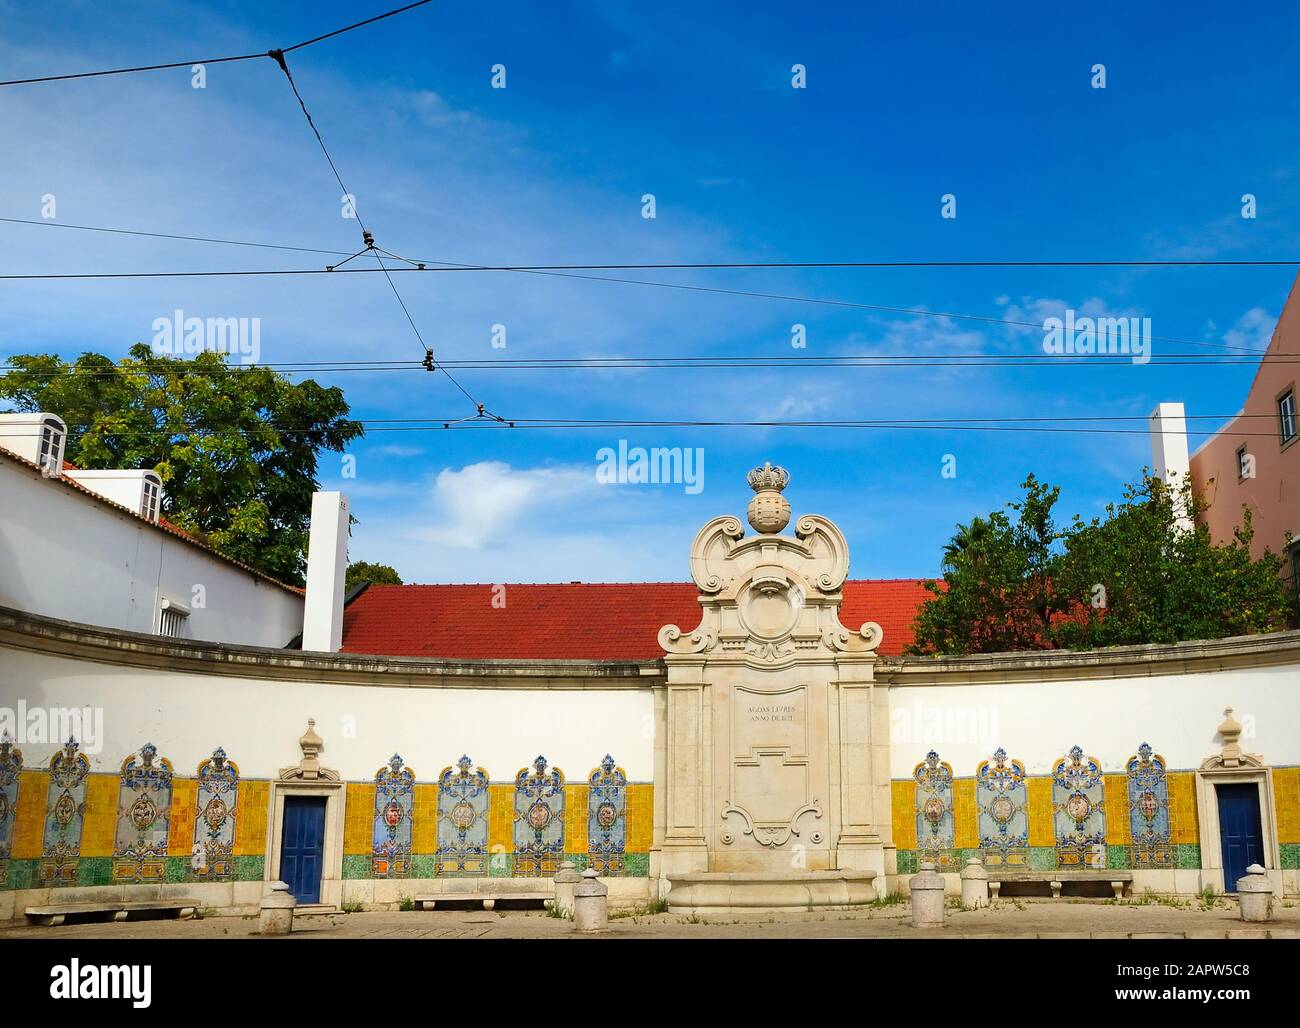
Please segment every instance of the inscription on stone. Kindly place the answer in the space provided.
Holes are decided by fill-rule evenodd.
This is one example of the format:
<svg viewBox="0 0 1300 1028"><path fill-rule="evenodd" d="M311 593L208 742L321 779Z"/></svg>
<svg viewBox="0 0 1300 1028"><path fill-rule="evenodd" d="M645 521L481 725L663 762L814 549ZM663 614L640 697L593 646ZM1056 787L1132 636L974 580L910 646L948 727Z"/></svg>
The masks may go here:
<svg viewBox="0 0 1300 1028"><path fill-rule="evenodd" d="M748 709L749 720L756 723L769 722L794 722L797 711L795 704L749 704Z"/></svg>

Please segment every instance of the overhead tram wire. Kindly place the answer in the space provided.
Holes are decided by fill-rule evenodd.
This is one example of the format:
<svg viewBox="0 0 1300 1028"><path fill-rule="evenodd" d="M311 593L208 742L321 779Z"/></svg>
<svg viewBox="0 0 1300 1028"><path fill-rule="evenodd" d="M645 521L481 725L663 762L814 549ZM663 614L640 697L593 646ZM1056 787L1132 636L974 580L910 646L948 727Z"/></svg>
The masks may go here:
<svg viewBox="0 0 1300 1028"><path fill-rule="evenodd" d="M1146 421L1143 417L1093 416L1073 418L858 420L701 420L545 419L516 419L512 425L489 420L461 419L347 419L363 425L367 432L422 432L456 430L486 430L511 427L516 430L568 430L658 428L696 429L775 428L796 429L800 428L862 430L1131 435L1148 435L1147 427L1124 428L1105 427L1113 422ZM1277 438L1274 432L1232 431L1225 427L1215 431L1207 429L1192 431L1188 435L1207 436L1219 434L1235 438ZM238 432L234 428L210 432L177 432L178 437L221 437ZM296 429L277 427L275 431L285 434L317 434L326 428ZM0 432L0 438L17 437L23 433ZM125 433L95 433L105 438L115 438Z"/></svg>
<svg viewBox="0 0 1300 1028"><path fill-rule="evenodd" d="M1132 367L1133 356L1122 354L1059 356L1043 354L985 355L917 355L789 358L785 357L699 357L657 358L652 361L603 360L590 358L497 360L479 359L439 362L457 370L520 371L695 371L715 369L743 370L898 369L911 370L963 368L1066 368L1075 371L1088 367ZM12 364L0 365L0 377L25 376L51 379L66 377L80 379L112 378L124 374L174 377L236 374L247 371L266 370L285 375L317 375L429 371L425 362L378 362L361 361L324 364L233 364L221 366L166 365L125 368L118 366L85 368L74 364L48 370ZM1282 359L1245 357L1241 355L1186 354L1157 356L1141 367L1221 367L1300 364L1300 355L1290 354Z"/></svg>
<svg viewBox="0 0 1300 1028"><path fill-rule="evenodd" d="M505 422L504 418L486 410L485 405L472 395L452 373L435 361L433 349L426 344L385 263L371 233L366 227L354 199L352 209L362 233L364 248L338 264L327 268L325 273L336 274L343 264L365 254L373 256L388 283L424 354L422 365L426 371L441 371L476 408L475 418ZM276 61L286 77L293 93L344 196L354 197L343 181L336 165L299 91L285 56L285 51L273 50L270 54ZM423 266L410 261L414 268L394 270L424 270ZM376 269L348 269L359 271Z"/></svg>
<svg viewBox="0 0 1300 1028"><path fill-rule="evenodd" d="M524 269L520 273L726 295L800 303L806 303L922 317L942 318L1038 329L1043 328L1040 324L1004 318L848 301L839 299L764 292L629 278ZM94 232L320 254L330 256L350 256L346 251L200 236L71 224L54 221L0 217L0 222ZM1151 340L1194 346L1215 347L1245 353L1267 353L1265 349L1231 344L1152 335ZM430 265L452 268L484 270L486 266L434 259L413 262L404 258L412 263Z"/></svg>
<svg viewBox="0 0 1300 1028"><path fill-rule="evenodd" d="M274 50L261 52L195 60L189 60L87 72L46 76L15 80L0 81L0 87L101 77L212 64L239 62L272 56ZM409 4L323 34L282 49L279 53L289 53L428 4L433 0L417 0Z"/></svg>
<svg viewBox="0 0 1300 1028"><path fill-rule="evenodd" d="M1041 324L983 316L866 304L842 300L767 293L731 289L536 270L531 268L478 268L455 266L444 268L435 267L353 268L228 271L0 274L0 281L122 280L176 278L211 278L277 276L308 276L334 274L364 274L384 271L407 272L457 270L495 270L618 283L842 307L916 316L944 318L1038 329L1043 329ZM1230 344L1152 335L1152 340L1197 346L1216 347L1246 353L1264 354L1267 350ZM342 251L314 251L335 254Z"/></svg>

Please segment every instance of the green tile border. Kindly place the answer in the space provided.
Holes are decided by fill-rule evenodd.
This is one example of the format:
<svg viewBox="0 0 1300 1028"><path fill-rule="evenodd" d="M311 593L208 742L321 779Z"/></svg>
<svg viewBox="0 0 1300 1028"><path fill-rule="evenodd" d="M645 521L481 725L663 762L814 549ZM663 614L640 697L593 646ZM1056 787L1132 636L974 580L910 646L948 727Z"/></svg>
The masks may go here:
<svg viewBox="0 0 1300 1028"><path fill-rule="evenodd" d="M265 877L265 857L249 855L243 856L237 856L233 857L234 863L234 880L239 881L262 881Z"/></svg>
<svg viewBox="0 0 1300 1028"><path fill-rule="evenodd" d="M1058 868L1056 847L1030 847L1028 851L1028 865L1031 870L1044 871L1056 870Z"/></svg>
<svg viewBox="0 0 1300 1028"><path fill-rule="evenodd" d="M1176 868L1186 870L1199 870L1202 866L1200 844L1175 844Z"/></svg>
<svg viewBox="0 0 1300 1028"><path fill-rule="evenodd" d="M81 887L113 885L112 872L113 857L81 857L78 864L76 886Z"/></svg>
<svg viewBox="0 0 1300 1028"><path fill-rule="evenodd" d="M0 885L0 890L14 890L35 888L38 877L38 870L39 860L34 858L14 859L8 860L8 873L5 882Z"/></svg>
<svg viewBox="0 0 1300 1028"><path fill-rule="evenodd" d="M1106 865L1108 869L1132 869L1132 846L1127 844L1107 844Z"/></svg>

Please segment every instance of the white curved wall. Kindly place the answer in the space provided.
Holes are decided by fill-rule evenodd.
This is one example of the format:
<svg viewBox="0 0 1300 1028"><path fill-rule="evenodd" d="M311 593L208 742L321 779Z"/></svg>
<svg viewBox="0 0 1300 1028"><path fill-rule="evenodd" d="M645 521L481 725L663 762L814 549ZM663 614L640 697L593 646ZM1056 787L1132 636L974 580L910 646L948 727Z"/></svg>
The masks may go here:
<svg viewBox="0 0 1300 1028"><path fill-rule="evenodd" d="M608 752L635 782L653 779L654 720L651 689L560 689L438 688L338 685L253 679L120 667L0 648L0 706L14 708L21 697L29 707L91 707L103 711L104 738L86 747L94 772L116 772L124 758L152 741L180 774L189 775L220 744L245 778L272 778L302 757L297 742L311 716L325 744L321 762L351 781L367 781L397 751L422 781L430 781L466 753L496 781L507 781L540 754L572 780L582 781ZM20 742L27 768L45 767L59 744Z"/></svg>
<svg viewBox="0 0 1300 1028"><path fill-rule="evenodd" d="M1124 678L942 686L897 686L891 690L891 779L907 779L930 748L936 749L958 776L967 777L1001 745L1013 759L1022 760L1029 774L1045 774L1076 743L1110 771L1119 771L1144 740L1164 757L1170 770L1194 769L1221 749L1216 730L1228 705L1245 728L1241 743L1246 752L1261 753L1272 765L1300 765L1300 664L1275 667Z"/></svg>

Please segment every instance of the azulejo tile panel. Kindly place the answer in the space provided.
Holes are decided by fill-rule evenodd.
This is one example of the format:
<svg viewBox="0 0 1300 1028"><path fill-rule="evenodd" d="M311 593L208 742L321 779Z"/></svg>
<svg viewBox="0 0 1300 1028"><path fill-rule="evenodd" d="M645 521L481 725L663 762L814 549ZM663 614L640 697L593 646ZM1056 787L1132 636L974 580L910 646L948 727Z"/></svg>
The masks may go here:
<svg viewBox="0 0 1300 1028"><path fill-rule="evenodd" d="M435 875L485 875L488 870L489 810L489 775L482 767L475 767L468 755L462 755L455 768L446 767L439 777L436 815L437 821Z"/></svg>
<svg viewBox="0 0 1300 1028"><path fill-rule="evenodd" d="M587 807L588 815L587 829L589 865L602 875L621 875L626 873L627 809L627 780L625 771L617 766L613 757L607 753L599 766L591 771L588 777L589 790Z"/></svg>
<svg viewBox="0 0 1300 1028"><path fill-rule="evenodd" d="M1164 759L1154 752L1149 743L1143 742L1126 764L1128 806L1133 866L1140 869L1151 868L1173 868L1176 863L1172 840L1168 784Z"/></svg>
<svg viewBox="0 0 1300 1028"><path fill-rule="evenodd" d="M1104 790L1104 778L1100 764L1096 758L1085 756L1083 749L1075 744L1066 756L1057 760L1052 770L1052 802L1058 866L1062 868L1106 868Z"/></svg>
<svg viewBox="0 0 1300 1028"><path fill-rule="evenodd" d="M75 738L70 739L51 759L42 853L39 875L40 884L48 886L67 886L76 884L86 800L86 780L89 773L89 759L79 751L79 744Z"/></svg>
<svg viewBox="0 0 1300 1028"><path fill-rule="evenodd" d="M224 748L218 747L197 768L198 785L194 826L192 870L196 880L230 880L234 875L234 862L237 816L240 791L238 765L228 759Z"/></svg>
<svg viewBox="0 0 1300 1028"><path fill-rule="evenodd" d="M936 751L932 750L927 753L925 760L914 768L913 775L915 786L916 849L920 860L934 863L938 869L949 870L956 867L953 850L955 845L955 827L953 773L950 765L942 761Z"/></svg>
<svg viewBox="0 0 1300 1028"><path fill-rule="evenodd" d="M999 746L990 760L983 761L976 771L976 795L979 844L984 853L985 864L990 867L1014 867L1027 865L1029 840L1029 805L1025 768L1021 761L1009 758L1005 750Z"/></svg>
<svg viewBox="0 0 1300 1028"><path fill-rule="evenodd" d="M378 878L407 878L411 873L415 773L406 767L400 755L394 753L387 765L376 772L372 845L372 874Z"/></svg>
<svg viewBox="0 0 1300 1028"><path fill-rule="evenodd" d="M556 874L563 858L565 809L564 775L558 767L549 769L546 757L539 755L533 762L531 774L528 768L521 769L515 778L514 827L514 872L516 876L544 876Z"/></svg>
<svg viewBox="0 0 1300 1028"><path fill-rule="evenodd" d="M8 867L12 851L13 832L16 820L22 765L22 752L14 747L7 734L0 741L0 887L4 886L8 878Z"/></svg>
<svg viewBox="0 0 1300 1028"><path fill-rule="evenodd" d="M124 759L117 774L89 773L90 763L73 739L53 757L49 770L23 769L17 748L9 747L8 773L0 781L1 838L9 846L0 889L61 885L255 881L262 878L269 812L270 782L246 779L220 746L187 777L179 776L151 744ZM507 782L496 783L466 756L432 783L418 784L414 770L391 761L369 781L347 783L343 873L347 878L551 875L565 858L606 875L647 876L653 836L654 785L630 782L610 753L581 782L570 783L543 759ZM465 799L472 812L455 807Z"/></svg>
<svg viewBox="0 0 1300 1028"><path fill-rule="evenodd" d="M166 758L158 758L156 746L147 742L137 755L128 756L122 765L112 874L114 883L161 882L166 880L166 862L170 808L172 800L173 766Z"/></svg>

